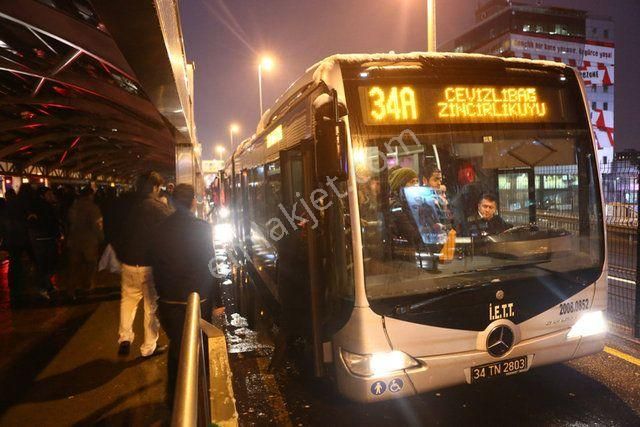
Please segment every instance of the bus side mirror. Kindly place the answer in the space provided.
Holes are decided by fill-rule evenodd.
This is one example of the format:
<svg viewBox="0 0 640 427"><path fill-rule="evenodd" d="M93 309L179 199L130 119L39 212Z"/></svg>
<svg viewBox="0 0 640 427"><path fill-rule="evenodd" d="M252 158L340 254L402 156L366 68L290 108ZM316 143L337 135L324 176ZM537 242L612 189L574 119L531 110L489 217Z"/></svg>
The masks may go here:
<svg viewBox="0 0 640 427"><path fill-rule="evenodd" d="M347 108L337 100L337 94L334 88L330 94L322 94L313 102L316 122L316 142L315 146L316 170L317 177L321 180L325 177L335 177L343 181L347 177L346 142L346 128L345 123L341 118L347 115Z"/></svg>

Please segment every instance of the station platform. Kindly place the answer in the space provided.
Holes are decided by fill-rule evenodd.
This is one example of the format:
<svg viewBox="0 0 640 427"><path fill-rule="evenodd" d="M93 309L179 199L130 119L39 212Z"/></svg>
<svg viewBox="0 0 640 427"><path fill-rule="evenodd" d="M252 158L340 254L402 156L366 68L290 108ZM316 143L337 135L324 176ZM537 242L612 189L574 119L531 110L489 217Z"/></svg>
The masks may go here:
<svg viewBox="0 0 640 427"><path fill-rule="evenodd" d="M168 425L171 413L165 402L167 353L144 359L139 355L139 342L134 342L129 357L118 356L117 334L119 318L119 288L103 287L96 289L74 304L46 303L16 310L8 307L8 289L3 286L0 291L0 426L32 425L45 426L76 425L143 425L147 426ZM138 336L142 335L142 307L140 307L134 328ZM166 337L160 336L159 345L167 342Z"/></svg>

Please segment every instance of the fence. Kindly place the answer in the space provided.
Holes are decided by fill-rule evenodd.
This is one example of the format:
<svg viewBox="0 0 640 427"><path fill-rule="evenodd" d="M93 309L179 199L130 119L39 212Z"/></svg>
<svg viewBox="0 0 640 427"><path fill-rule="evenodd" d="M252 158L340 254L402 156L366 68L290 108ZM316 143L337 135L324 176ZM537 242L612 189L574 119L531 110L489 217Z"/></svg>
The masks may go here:
<svg viewBox="0 0 640 427"><path fill-rule="evenodd" d="M627 160L601 166L603 194L605 202L605 218L607 230L607 246L609 269L608 315L612 331L628 336L634 336L640 339L640 295L637 290L638 274L638 238L639 230L638 217L640 198L640 167Z"/></svg>

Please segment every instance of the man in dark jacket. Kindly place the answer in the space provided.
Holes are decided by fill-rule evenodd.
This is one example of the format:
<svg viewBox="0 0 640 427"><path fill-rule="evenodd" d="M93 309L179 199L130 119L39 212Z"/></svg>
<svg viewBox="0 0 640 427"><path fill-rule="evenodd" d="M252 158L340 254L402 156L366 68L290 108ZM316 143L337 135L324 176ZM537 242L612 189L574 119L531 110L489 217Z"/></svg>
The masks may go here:
<svg viewBox="0 0 640 427"><path fill-rule="evenodd" d="M468 227L471 236L476 237L498 234L512 227L512 226L501 218L497 213L497 200L495 196L489 193L485 193L481 197L480 201L478 203L478 210L476 215L467 219Z"/></svg>
<svg viewBox="0 0 640 427"><path fill-rule="evenodd" d="M137 187L138 197L131 205L131 209L123 226L121 242L116 249L118 258L122 262L120 322L119 331L119 355L129 355L130 345L134 338L133 325L138 304L143 298L144 306L144 341L140 348L142 357L148 357L161 352L163 348L157 349L159 322L156 315L157 307L157 298L148 251L150 241L157 226L173 212L158 197L163 180L157 172L150 172L140 177Z"/></svg>
<svg viewBox="0 0 640 427"><path fill-rule="evenodd" d="M196 291L201 297L201 313L206 320L210 320L213 305L219 306L219 291L208 265L214 254L212 231L209 224L195 217L193 213L196 205L193 186L185 184L178 184L173 193L173 200L176 212L160 224L150 243L149 253L156 287L159 297L159 315L162 326L170 340L169 348L168 375L169 398L172 399L177 377L178 363L187 301L190 294Z"/></svg>
<svg viewBox="0 0 640 427"><path fill-rule="evenodd" d="M51 189L43 186L39 188L35 197L27 208L27 227L30 245L32 250L36 268L38 293L45 299L50 299L50 294L54 289L51 282L51 278L55 272L57 256L57 240L60 234L60 224L54 208L55 198Z"/></svg>
<svg viewBox="0 0 640 427"><path fill-rule="evenodd" d="M7 190L7 209L8 227L6 241L10 260L9 264L8 279L10 289L11 307L18 307L22 305L26 302L25 298L26 276L25 255L31 256L29 246L29 238L27 228L27 211L32 202L33 191L30 184L26 183L21 186L18 194L12 189Z"/></svg>

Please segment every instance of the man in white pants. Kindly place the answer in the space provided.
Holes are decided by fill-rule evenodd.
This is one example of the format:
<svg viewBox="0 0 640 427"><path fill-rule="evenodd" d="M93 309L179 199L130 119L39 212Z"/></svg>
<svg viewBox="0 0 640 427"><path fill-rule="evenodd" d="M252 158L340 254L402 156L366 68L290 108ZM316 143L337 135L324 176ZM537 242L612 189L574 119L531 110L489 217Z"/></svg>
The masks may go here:
<svg viewBox="0 0 640 427"><path fill-rule="evenodd" d="M166 350L166 346L156 347L159 333L159 322L156 314L158 298L154 283L148 255L148 247L152 234L159 231L155 227L172 213L171 209L159 199L160 188L163 183L162 177L156 172L150 172L140 177L137 186L137 197L133 198L128 206L130 210L122 230L116 252L122 264L121 283L121 298L119 336L118 340L119 348L118 353L124 356L129 354L131 344L134 339L133 324L140 299L143 299L144 315L144 341L140 348L141 355L146 358L162 352Z"/></svg>

